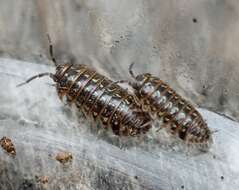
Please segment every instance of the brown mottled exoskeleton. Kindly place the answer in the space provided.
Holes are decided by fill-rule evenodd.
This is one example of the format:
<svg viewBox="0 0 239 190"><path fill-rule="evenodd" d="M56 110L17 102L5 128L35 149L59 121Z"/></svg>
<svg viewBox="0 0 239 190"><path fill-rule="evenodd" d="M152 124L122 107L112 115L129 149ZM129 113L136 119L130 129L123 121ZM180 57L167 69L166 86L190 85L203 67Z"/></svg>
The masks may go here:
<svg viewBox="0 0 239 190"><path fill-rule="evenodd" d="M0 144L3 149L8 153L14 156L16 155L16 150L10 138L6 137L2 137L0 140Z"/></svg>
<svg viewBox="0 0 239 190"><path fill-rule="evenodd" d="M56 160L63 164L68 163L66 162L71 162L73 158L72 154L69 152L59 152L55 157Z"/></svg>
<svg viewBox="0 0 239 190"><path fill-rule="evenodd" d="M175 92L172 88L159 78L147 73L142 74L135 76L132 70L133 64L131 64L129 68L130 75L134 78L134 81L130 83L134 90L135 94L140 101L143 107L143 110L146 110L152 114L152 117L157 118L163 121L163 125L169 129L171 133L177 135L181 139L188 143L199 144L207 144L212 141L211 136L211 132L199 112L187 101Z"/></svg>
<svg viewBox="0 0 239 190"><path fill-rule="evenodd" d="M53 55L53 47L49 38L50 46L50 53L52 60L56 66L56 73L44 73L31 77L25 82L17 86L23 85L38 77L49 76L56 84L56 89L60 98L66 97L66 100L69 105L75 104L79 111L83 112L86 117L89 118L95 122L99 122L105 128L111 128L113 132L117 135L130 136L134 136L145 133L151 128L151 118L149 114L143 111L135 99L133 94L131 94L126 90L118 85L117 82L114 82L107 78L88 66L81 64L57 64L57 63Z"/></svg>

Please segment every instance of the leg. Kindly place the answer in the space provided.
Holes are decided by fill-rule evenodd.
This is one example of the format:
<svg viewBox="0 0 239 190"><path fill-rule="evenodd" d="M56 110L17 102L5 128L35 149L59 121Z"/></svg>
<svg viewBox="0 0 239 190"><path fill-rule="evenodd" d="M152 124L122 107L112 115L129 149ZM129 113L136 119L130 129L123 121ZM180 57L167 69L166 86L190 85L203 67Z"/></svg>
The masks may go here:
<svg viewBox="0 0 239 190"><path fill-rule="evenodd" d="M163 129L166 128L166 125L160 124L162 123L157 123L158 126L156 130L155 129L156 133L161 132L159 131ZM156 124L155 123L155 125L156 125Z"/></svg>
<svg viewBox="0 0 239 190"><path fill-rule="evenodd" d="M46 72L48 73L41 73L37 75L33 76L25 81L25 82L18 84L17 87L19 87L28 83L33 80L37 78L42 78L40 77L48 76L54 80L54 74L50 73Z"/></svg>
<svg viewBox="0 0 239 190"><path fill-rule="evenodd" d="M150 122L147 122L140 126L142 128L146 127L148 125L152 125L153 121L148 121Z"/></svg>
<svg viewBox="0 0 239 190"><path fill-rule="evenodd" d="M54 62L55 66L57 66L57 64L56 60L54 56L53 49L53 47L49 34L47 34L49 45L49 50L50 56L52 61Z"/></svg>
<svg viewBox="0 0 239 190"><path fill-rule="evenodd" d="M59 98L63 103L63 96L66 95L66 91L69 89L66 87L62 87L57 84L56 86L57 92Z"/></svg>
<svg viewBox="0 0 239 190"><path fill-rule="evenodd" d="M113 84L125 83L129 84L129 81L127 80L120 80L112 83Z"/></svg>

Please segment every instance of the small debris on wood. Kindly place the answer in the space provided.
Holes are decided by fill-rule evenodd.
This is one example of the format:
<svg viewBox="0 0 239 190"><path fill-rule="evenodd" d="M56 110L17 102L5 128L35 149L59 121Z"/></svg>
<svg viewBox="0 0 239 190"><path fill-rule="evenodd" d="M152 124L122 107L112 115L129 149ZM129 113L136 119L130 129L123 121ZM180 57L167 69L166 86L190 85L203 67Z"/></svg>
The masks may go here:
<svg viewBox="0 0 239 190"><path fill-rule="evenodd" d="M49 180L48 176L40 176L38 177L37 175L37 182L43 184L49 183L48 182Z"/></svg>
<svg viewBox="0 0 239 190"><path fill-rule="evenodd" d="M196 23L199 21L195 18L193 18L193 22Z"/></svg>
<svg viewBox="0 0 239 190"><path fill-rule="evenodd" d="M36 187L34 181L30 179L24 179L23 181L18 188L18 190L29 190L36 189Z"/></svg>
<svg viewBox="0 0 239 190"><path fill-rule="evenodd" d="M14 156L16 155L16 151L14 146L10 138L4 136L4 137L1 138L0 143L1 147L8 153Z"/></svg>
<svg viewBox="0 0 239 190"><path fill-rule="evenodd" d="M55 158L56 160L63 164L67 163L68 162L72 161L73 157L71 153L69 152L61 152L57 154Z"/></svg>

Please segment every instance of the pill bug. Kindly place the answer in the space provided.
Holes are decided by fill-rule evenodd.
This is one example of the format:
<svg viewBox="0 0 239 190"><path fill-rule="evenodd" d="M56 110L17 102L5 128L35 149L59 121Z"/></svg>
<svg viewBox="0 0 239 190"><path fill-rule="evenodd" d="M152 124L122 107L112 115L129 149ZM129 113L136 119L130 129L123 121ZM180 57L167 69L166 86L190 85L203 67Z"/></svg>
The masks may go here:
<svg viewBox="0 0 239 190"><path fill-rule="evenodd" d="M147 73L142 74L135 76L132 69L134 64L132 63L129 68L129 74L133 77L134 81L128 83L133 87L135 94L140 101L144 109L151 113L152 117L159 119L164 122L162 126L166 126L172 134L177 135L181 139L188 143L197 144L208 144L212 141L211 136L211 132L199 112L187 101L175 92L172 88L159 78Z"/></svg>
<svg viewBox="0 0 239 190"><path fill-rule="evenodd" d="M106 77L98 73L93 69L83 64L57 64L56 60L53 55L53 47L49 38L50 48L50 56L56 67L56 71L55 74L51 73L41 73L30 78L23 83L22 83L17 86L21 86L39 77L48 76L56 83L56 88L59 98L61 99L65 98L67 103L70 105L74 104L86 117L92 121L97 122L104 128L111 128L114 134L121 136L134 136L145 133L151 128L151 119L150 115L142 110L140 105L137 102L132 93L131 95L128 91Z"/></svg>

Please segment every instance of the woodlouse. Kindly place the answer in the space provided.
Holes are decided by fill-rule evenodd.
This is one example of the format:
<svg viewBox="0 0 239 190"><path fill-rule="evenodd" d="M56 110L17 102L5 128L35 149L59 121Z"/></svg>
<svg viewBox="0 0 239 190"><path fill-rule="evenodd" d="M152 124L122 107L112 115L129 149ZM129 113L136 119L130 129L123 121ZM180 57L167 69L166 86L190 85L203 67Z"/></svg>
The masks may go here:
<svg viewBox="0 0 239 190"><path fill-rule="evenodd" d="M132 93L131 95L128 91L106 77L98 73L94 69L82 64L57 64L56 60L53 55L53 47L49 38L50 48L49 48L52 61L56 64L56 73L41 73L30 78L25 82L17 86L23 85L38 77L49 76L56 84L56 90L61 100L65 96L66 100L69 105L74 103L79 110L83 112L86 117L89 118L95 122L99 122L105 128L111 128L115 135L133 136L145 133L151 128L151 119L150 115L142 110L140 105L137 102Z"/></svg>
<svg viewBox="0 0 239 190"><path fill-rule="evenodd" d="M163 126L169 127L172 134L178 135L178 137L186 142L191 143L206 144L212 141L211 136L211 132L199 112L187 101L175 92L172 88L159 78L147 73L142 74L135 76L132 69L133 63L129 67L129 74L134 78L134 82L129 82L133 88L136 95L143 107L143 110L146 110L151 113L152 117L157 118L163 121Z"/></svg>

